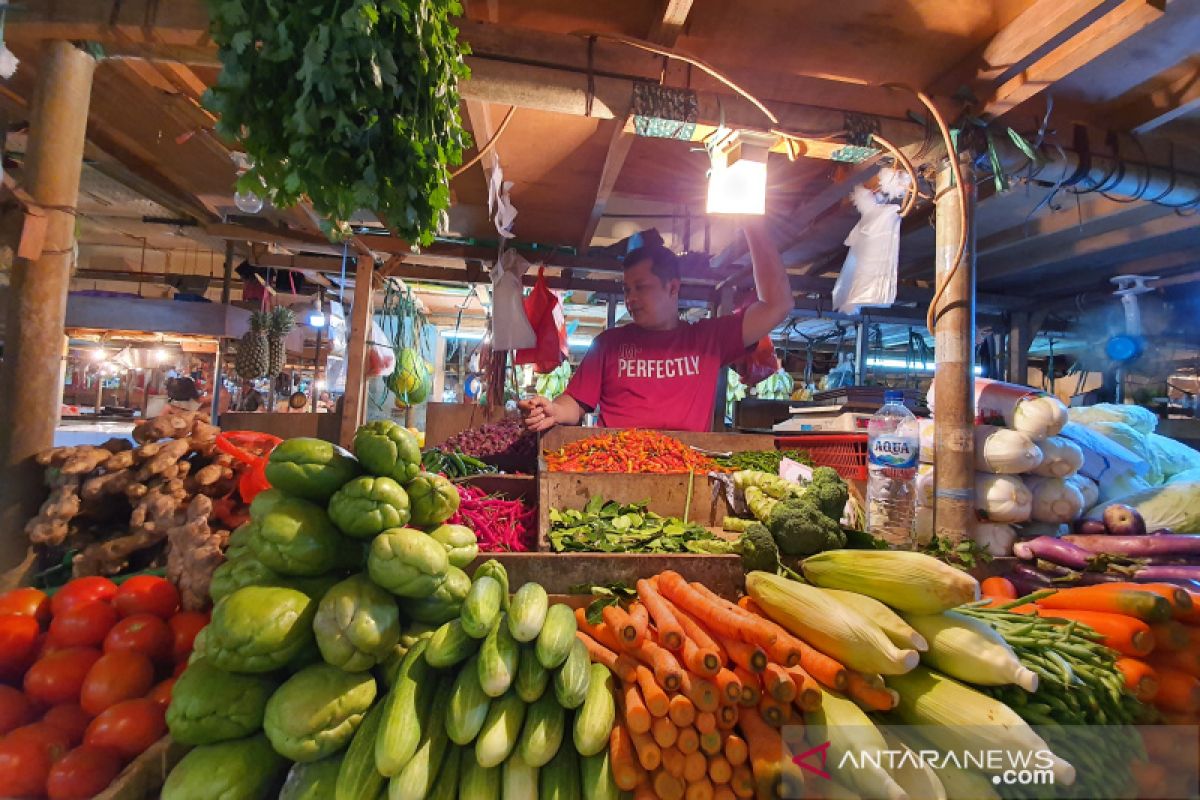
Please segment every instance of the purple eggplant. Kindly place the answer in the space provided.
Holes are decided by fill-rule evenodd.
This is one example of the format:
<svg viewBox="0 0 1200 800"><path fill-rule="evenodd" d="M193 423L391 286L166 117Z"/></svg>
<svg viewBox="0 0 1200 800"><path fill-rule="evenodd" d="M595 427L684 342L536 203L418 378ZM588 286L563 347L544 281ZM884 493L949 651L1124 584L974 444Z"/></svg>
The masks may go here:
<svg viewBox="0 0 1200 800"><path fill-rule="evenodd" d="M1174 535L1175 531L1169 528L1161 528L1150 531L1148 535L1154 536L1163 535Z"/></svg>
<svg viewBox="0 0 1200 800"><path fill-rule="evenodd" d="M1200 565L1184 565L1180 566L1152 566L1139 569L1134 575L1134 579L1139 582L1165 582L1188 581L1200 581Z"/></svg>
<svg viewBox="0 0 1200 800"><path fill-rule="evenodd" d="M1018 563L1006 577L1012 582L1019 596L1027 595L1042 589L1053 588L1057 586L1049 576L1026 564Z"/></svg>
<svg viewBox="0 0 1200 800"><path fill-rule="evenodd" d="M1033 539L1016 542L1013 547L1013 554L1023 560L1042 559L1077 570L1087 569L1095 558L1095 554L1067 541L1046 536L1040 536Z"/></svg>
<svg viewBox="0 0 1200 800"><path fill-rule="evenodd" d="M1103 515L1103 522L1109 534L1119 536L1145 536L1147 531L1145 522L1139 511L1131 506L1120 503L1112 503L1104 508Z"/></svg>
<svg viewBox="0 0 1200 800"><path fill-rule="evenodd" d="M1081 519L1076 521L1075 526L1075 530L1077 534L1086 535L1107 535L1108 531L1103 521L1092 519Z"/></svg>
<svg viewBox="0 0 1200 800"><path fill-rule="evenodd" d="M1174 534L1170 535L1118 536L1102 536L1070 535L1062 539L1093 553L1137 557L1166 556L1195 556L1200 560L1200 535Z"/></svg>

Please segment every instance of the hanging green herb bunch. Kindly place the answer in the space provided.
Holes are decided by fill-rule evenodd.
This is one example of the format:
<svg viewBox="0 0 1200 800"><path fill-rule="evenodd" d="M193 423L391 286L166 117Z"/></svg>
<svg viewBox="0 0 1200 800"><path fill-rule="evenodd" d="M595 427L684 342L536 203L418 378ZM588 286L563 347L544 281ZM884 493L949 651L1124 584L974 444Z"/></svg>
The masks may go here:
<svg viewBox="0 0 1200 800"><path fill-rule="evenodd" d="M263 195L279 208L291 207L305 197L331 225L330 235L349 233L349 220L362 209L376 213L393 231L413 243L430 244L450 204L448 165L458 164L471 139L460 119L458 82L469 74L463 58L466 51L449 19L462 12L458 3L432 0L208 0L214 38L223 67L217 83L205 95L204 104L219 116L217 132L240 143L254 163L238 180L238 189Z"/></svg>

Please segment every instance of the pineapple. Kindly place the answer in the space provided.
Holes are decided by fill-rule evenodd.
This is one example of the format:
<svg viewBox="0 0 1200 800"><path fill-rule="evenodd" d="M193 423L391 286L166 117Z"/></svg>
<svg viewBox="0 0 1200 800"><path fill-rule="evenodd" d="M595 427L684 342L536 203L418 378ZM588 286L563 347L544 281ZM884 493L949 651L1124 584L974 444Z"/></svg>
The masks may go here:
<svg viewBox="0 0 1200 800"><path fill-rule="evenodd" d="M239 339L235 363L235 370L242 379L254 379L267 376L269 364L268 345L267 338L265 333L269 325L269 315L262 311L256 311L250 315L250 330Z"/></svg>
<svg viewBox="0 0 1200 800"><path fill-rule="evenodd" d="M270 311L267 333L268 351L268 376L278 376L284 369L286 357L285 338L294 326L295 316L291 310L285 307L279 306Z"/></svg>

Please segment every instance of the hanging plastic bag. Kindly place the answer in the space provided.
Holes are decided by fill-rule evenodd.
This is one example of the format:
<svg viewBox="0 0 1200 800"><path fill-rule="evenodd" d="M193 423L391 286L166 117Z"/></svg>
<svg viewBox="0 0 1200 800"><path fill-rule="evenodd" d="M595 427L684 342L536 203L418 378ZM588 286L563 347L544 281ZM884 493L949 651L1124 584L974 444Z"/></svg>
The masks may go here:
<svg viewBox="0 0 1200 800"><path fill-rule="evenodd" d="M518 350L536 347L537 338L526 311L527 301L523 301L522 277L531 265L514 250L505 250L498 263L491 268L492 288L492 345L495 350Z"/></svg>
<svg viewBox="0 0 1200 800"><path fill-rule="evenodd" d="M850 248L832 292L833 307L842 313L855 314L861 306L890 306L895 300L896 294L900 227L899 206L888 203L879 203L875 194L864 186L857 186L852 193L852 200L862 217L843 242Z"/></svg>
<svg viewBox="0 0 1200 800"><path fill-rule="evenodd" d="M368 343L366 367L365 371L366 377L377 377L390 374L395 366L395 357L385 333L379 324L373 318L371 335Z"/></svg>
<svg viewBox="0 0 1200 800"><path fill-rule="evenodd" d="M539 270L538 278L531 292L524 300L524 309L529 322L536 334L536 344L530 348L518 350L514 360L514 364L532 364L538 373L548 373L557 368L568 356L568 339L565 320L561 303L547 285L543 265Z"/></svg>
<svg viewBox="0 0 1200 800"><path fill-rule="evenodd" d="M730 365L738 375L744 385L748 387L753 387L775 374L781 367L772 342L769 336L765 336L756 343L754 350L735 361Z"/></svg>

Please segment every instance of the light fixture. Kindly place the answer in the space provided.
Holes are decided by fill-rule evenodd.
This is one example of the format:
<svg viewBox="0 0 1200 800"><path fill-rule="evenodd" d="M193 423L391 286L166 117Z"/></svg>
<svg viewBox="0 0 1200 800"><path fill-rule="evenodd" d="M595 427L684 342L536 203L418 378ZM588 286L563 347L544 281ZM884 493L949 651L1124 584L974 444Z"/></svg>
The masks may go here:
<svg viewBox="0 0 1200 800"><path fill-rule="evenodd" d="M323 311L321 299L321 295L318 291L313 309L309 314L308 319L308 323L311 327L318 328L323 328L326 324L326 317Z"/></svg>
<svg viewBox="0 0 1200 800"><path fill-rule="evenodd" d="M237 191L234 196L234 205L241 211L248 214L257 214L262 210L264 203L263 198L251 191Z"/></svg>
<svg viewBox="0 0 1200 800"><path fill-rule="evenodd" d="M107 358L107 352L102 348L97 347L90 351L90 357L93 362L104 362Z"/></svg>
<svg viewBox="0 0 1200 800"><path fill-rule="evenodd" d="M767 159L770 148L776 141L776 136L751 132L719 129L707 146L711 160L706 210L710 214L764 215L767 178Z"/></svg>
<svg viewBox="0 0 1200 800"><path fill-rule="evenodd" d="M157 348L154 352L155 361L159 364L164 364L170 359L170 355L166 349L162 348Z"/></svg>
<svg viewBox="0 0 1200 800"><path fill-rule="evenodd" d="M327 388L327 382L324 378L316 380L316 386L318 390L323 390Z"/></svg>

